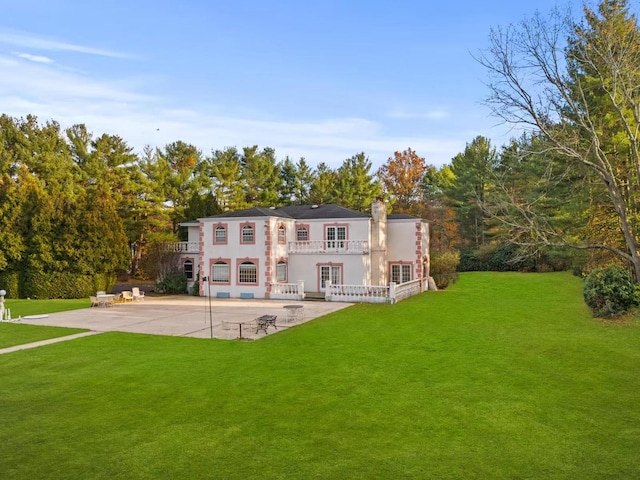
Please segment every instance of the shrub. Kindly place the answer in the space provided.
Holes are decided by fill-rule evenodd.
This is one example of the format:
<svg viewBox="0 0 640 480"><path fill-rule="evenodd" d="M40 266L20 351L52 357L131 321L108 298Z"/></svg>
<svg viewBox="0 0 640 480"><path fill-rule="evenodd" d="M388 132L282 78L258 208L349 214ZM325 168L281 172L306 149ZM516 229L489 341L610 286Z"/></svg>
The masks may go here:
<svg viewBox="0 0 640 480"><path fill-rule="evenodd" d="M4 289L7 293L6 298L19 298L19 276L17 272L5 270L0 273L0 290Z"/></svg>
<svg viewBox="0 0 640 480"><path fill-rule="evenodd" d="M156 283L156 289L160 292L170 294L180 294L187 293L187 279L184 273L179 271L175 271L166 274L162 279Z"/></svg>
<svg viewBox="0 0 640 480"><path fill-rule="evenodd" d="M460 261L460 253L453 251L448 251L432 255L430 265L430 275L434 280L438 288L446 288L451 283L455 283L458 277L457 268Z"/></svg>
<svg viewBox="0 0 640 480"><path fill-rule="evenodd" d="M583 291L585 301L592 311L594 316L599 317L611 317L623 313L631 307L640 303L640 299L637 288L630 273L625 269L618 265L612 264L605 268L593 270L586 278Z"/></svg>

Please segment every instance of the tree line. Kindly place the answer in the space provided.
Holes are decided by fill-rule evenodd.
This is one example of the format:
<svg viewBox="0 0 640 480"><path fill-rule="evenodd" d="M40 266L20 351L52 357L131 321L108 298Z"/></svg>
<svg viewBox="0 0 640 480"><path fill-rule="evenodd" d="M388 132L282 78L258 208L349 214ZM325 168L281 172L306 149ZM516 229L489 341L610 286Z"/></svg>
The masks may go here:
<svg viewBox="0 0 640 480"><path fill-rule="evenodd" d="M118 271L145 275L144 252L152 245L180 238L179 222L254 206L334 203L365 212L376 197L383 196L393 212L410 214L430 220L435 270L475 269L522 270L589 269L612 261L625 265L640 279L640 138L640 32L626 0L603 0L595 10L585 5L581 17L558 10L490 31L489 48L477 57L489 74L488 104L501 119L523 128L521 136L496 149L486 137L476 137L446 165L436 168L410 148L396 152L376 172L365 153L354 154L335 169L322 162L313 169L303 158L278 160L274 148L229 147L206 154L194 146L179 140L160 148L146 148L138 155L120 136L92 135L83 124L64 130L54 120L41 124L33 115L18 119L0 115L0 283L22 296L40 296L48 285L67 285L66 291L107 284Z"/></svg>

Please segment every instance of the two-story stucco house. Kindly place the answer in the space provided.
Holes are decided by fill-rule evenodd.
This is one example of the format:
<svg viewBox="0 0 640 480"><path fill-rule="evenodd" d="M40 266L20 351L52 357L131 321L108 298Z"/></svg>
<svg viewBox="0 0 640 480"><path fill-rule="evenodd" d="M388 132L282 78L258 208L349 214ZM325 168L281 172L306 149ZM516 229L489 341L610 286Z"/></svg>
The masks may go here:
<svg viewBox="0 0 640 480"><path fill-rule="evenodd" d="M384 203L379 200L372 204L371 214L366 214L335 205L311 205L274 208L255 208L225 213L181 224L188 228L189 242L184 242L181 250L181 264L192 286L197 280L200 296L250 298L288 298L285 293L323 294L327 285L358 286L387 286L428 278L429 258L429 231L427 222L409 215L387 215Z"/></svg>

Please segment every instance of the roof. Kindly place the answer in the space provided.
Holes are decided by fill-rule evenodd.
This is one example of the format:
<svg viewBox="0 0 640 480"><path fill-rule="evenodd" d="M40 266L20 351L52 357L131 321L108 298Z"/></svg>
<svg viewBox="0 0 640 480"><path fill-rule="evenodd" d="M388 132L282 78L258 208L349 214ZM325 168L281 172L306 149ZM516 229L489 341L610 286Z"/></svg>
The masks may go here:
<svg viewBox="0 0 640 480"><path fill-rule="evenodd" d="M412 220L420 220L420 218L407 214L391 214L387 216L388 221L389 220L409 219Z"/></svg>
<svg viewBox="0 0 640 480"><path fill-rule="evenodd" d="M288 206L277 208L254 207L252 208L219 214L206 218L232 218L255 217L274 217L298 219L352 218L370 218L370 215L333 204L313 205Z"/></svg>

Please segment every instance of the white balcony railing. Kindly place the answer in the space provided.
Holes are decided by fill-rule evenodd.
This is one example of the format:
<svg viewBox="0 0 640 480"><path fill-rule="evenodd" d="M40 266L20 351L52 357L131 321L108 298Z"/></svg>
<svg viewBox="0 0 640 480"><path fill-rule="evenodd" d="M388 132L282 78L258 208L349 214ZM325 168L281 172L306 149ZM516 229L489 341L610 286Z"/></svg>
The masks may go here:
<svg viewBox="0 0 640 480"><path fill-rule="evenodd" d="M199 246L198 242L175 242L173 243L166 243L165 246L166 251L180 253L199 253Z"/></svg>
<svg viewBox="0 0 640 480"><path fill-rule="evenodd" d="M302 241L288 242L288 254L364 254L369 252L369 242L366 240L320 240L318 241Z"/></svg>

